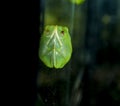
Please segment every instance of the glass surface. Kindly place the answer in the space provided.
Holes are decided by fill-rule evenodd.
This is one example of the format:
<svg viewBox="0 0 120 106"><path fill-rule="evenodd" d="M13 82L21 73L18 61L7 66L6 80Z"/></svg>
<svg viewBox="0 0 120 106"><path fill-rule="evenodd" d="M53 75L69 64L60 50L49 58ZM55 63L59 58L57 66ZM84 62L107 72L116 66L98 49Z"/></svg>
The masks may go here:
<svg viewBox="0 0 120 106"><path fill-rule="evenodd" d="M120 0L86 0L80 4L76 4L71 2L71 0L41 0L43 4L42 5L43 17L39 17L42 19L41 24L44 28L47 25L57 25L64 26L68 27L72 42L73 52L70 61L66 64L64 68L60 69L51 69L47 67L39 60L39 66L37 80L38 94L38 98L36 106L80 106L99 106L106 105L118 106L119 104L120 97L117 92L120 92L120 64L119 60L120 56ZM40 34L44 29L40 25ZM108 98L108 102L107 99L105 99Z"/></svg>

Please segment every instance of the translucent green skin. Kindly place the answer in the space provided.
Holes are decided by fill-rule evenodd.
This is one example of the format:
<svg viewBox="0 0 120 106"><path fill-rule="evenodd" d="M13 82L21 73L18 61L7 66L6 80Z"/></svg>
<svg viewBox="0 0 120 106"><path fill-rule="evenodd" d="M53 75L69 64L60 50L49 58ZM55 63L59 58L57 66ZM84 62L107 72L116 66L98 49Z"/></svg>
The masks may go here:
<svg viewBox="0 0 120 106"><path fill-rule="evenodd" d="M51 25L47 25L49 26L46 26L42 36L41 35L40 45L39 52L39 56L40 58L47 67L52 68L63 68L66 63L70 60L72 52L72 47L71 40L68 30L68 28L66 27L59 26L55 25L57 26Z"/></svg>

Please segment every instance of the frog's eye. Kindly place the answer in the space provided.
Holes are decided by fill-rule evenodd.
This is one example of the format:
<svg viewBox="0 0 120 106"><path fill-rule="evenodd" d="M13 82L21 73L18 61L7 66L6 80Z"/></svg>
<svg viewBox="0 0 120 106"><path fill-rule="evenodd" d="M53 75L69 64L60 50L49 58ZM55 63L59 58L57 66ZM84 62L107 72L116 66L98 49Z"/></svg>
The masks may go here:
<svg viewBox="0 0 120 106"><path fill-rule="evenodd" d="M45 31L45 34L49 34L50 32L49 28L48 30L47 28Z"/></svg>
<svg viewBox="0 0 120 106"><path fill-rule="evenodd" d="M48 29L44 30L48 33L50 32Z"/></svg>
<svg viewBox="0 0 120 106"><path fill-rule="evenodd" d="M64 31L62 29L61 34L64 35Z"/></svg>

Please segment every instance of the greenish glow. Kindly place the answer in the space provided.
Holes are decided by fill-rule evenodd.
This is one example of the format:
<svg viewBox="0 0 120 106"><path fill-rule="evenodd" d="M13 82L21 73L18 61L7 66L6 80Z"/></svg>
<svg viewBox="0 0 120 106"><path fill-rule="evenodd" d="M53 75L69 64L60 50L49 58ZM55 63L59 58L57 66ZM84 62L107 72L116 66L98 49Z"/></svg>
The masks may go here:
<svg viewBox="0 0 120 106"><path fill-rule="evenodd" d="M80 5L78 4L81 4L85 2L85 0L70 0L72 3Z"/></svg>

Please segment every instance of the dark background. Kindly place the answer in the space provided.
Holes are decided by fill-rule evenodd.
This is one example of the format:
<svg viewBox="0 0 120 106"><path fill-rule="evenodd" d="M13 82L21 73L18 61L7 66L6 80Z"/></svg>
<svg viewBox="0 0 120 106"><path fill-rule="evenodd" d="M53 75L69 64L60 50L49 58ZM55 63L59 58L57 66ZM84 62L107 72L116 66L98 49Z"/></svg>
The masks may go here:
<svg viewBox="0 0 120 106"><path fill-rule="evenodd" d="M8 32L8 40L10 43L5 47L6 51L7 61L5 68L7 67L8 72L7 74L5 70L5 75L4 79L8 78L4 85L7 85L6 89L2 98L6 98L4 104L7 103L13 105L17 105L24 106L22 105L31 106L79 106L80 104L83 106L98 106L105 105L120 106L120 58L120 11L120 0L88 0L80 6L75 7L76 12L78 19L73 19L78 21L75 21L72 27L72 19L73 21L72 15L69 19L62 16L67 16L66 13L63 15L57 15L58 10L55 15L54 10L53 12L54 18L56 17L62 24L65 22L62 22L62 17L70 22L64 24L70 26L70 29L74 51L70 63L63 69L58 71L56 70L50 70L43 65L38 58L39 40L42 33L43 28L44 24L48 24L50 22L44 20L45 18L44 13L46 13L45 8L48 8L42 4L45 0L35 1L21 2L23 3L18 2L19 6L16 4L12 10L7 9L7 14L10 10L9 20L7 20L11 22L6 24L8 30L8 27L12 27L12 28L11 31L6 31L4 32ZM71 9L67 7L67 4L63 5L65 1L62 0L62 6L68 9L68 15L71 16ZM52 5L53 9L55 5L59 5L55 1ZM40 83L35 84L40 77ZM83 12L79 17L79 11L81 13L81 8ZM77 43L73 42L76 39L78 39ZM83 36L79 38L79 34ZM10 41L9 37L13 38ZM43 99L39 99L38 94L41 98ZM13 33L15 37L12 37ZM54 78L51 80L51 76ZM15 20L15 25L13 22ZM75 34L77 36L72 36ZM39 18L42 16L42 19ZM82 15L82 19L80 18ZM13 32L10 34L12 30ZM48 75L44 77L44 75ZM61 10L61 8L58 9ZM12 45L9 44L12 43ZM7 58L10 57L10 59Z"/></svg>
<svg viewBox="0 0 120 106"><path fill-rule="evenodd" d="M37 99L36 106L79 106L79 105L83 106L87 105L88 106L98 106L105 105L120 106L120 29L120 0L87 0L83 3L79 5L73 4L68 1L48 0L40 0L41 3L40 8L40 36L41 36L44 26L48 24L53 24L66 25L70 30L73 46L73 52L71 60L63 69L59 70L55 70L49 69L43 65L43 63L36 56L36 60L38 60L37 87L37 93L38 97Z"/></svg>

